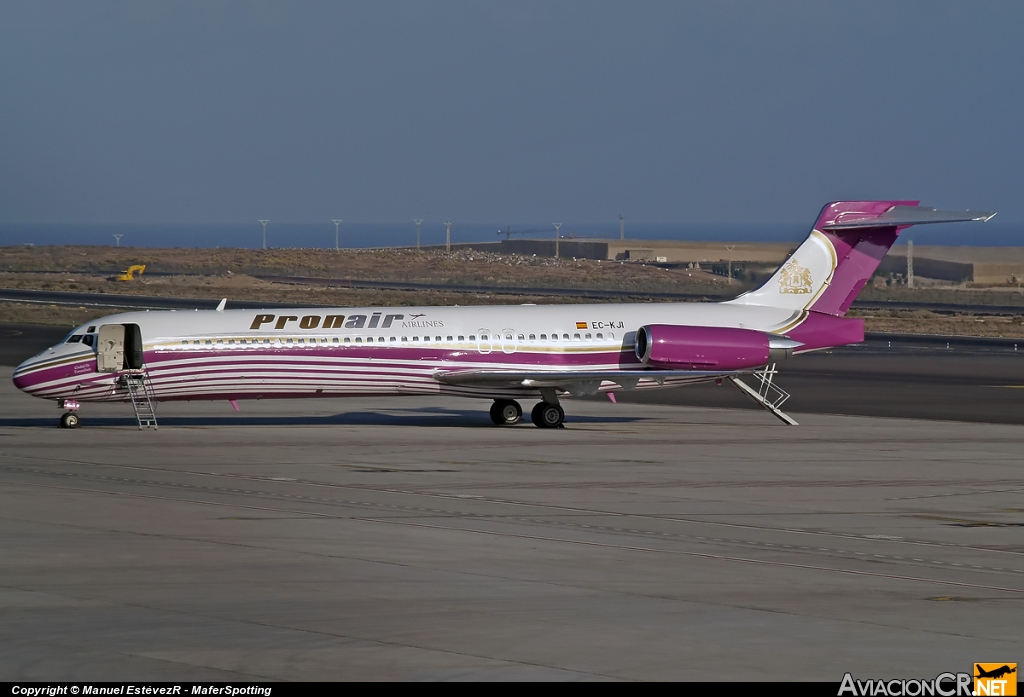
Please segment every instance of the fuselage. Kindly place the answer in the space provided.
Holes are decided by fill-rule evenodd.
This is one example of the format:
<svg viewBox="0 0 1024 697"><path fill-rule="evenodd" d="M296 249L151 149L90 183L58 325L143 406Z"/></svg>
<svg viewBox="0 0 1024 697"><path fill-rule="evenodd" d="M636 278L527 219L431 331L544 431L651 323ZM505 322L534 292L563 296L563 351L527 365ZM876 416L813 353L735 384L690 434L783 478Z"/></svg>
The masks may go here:
<svg viewBox="0 0 1024 697"><path fill-rule="evenodd" d="M739 381L737 374L757 370L789 355L863 341L864 320L844 316L901 231L910 225L989 220L994 213L945 211L917 206L917 201L836 201L823 207L807 238L761 286L724 303L693 303L356 308L136 312L100 318L76 329L64 342L21 364L14 373L14 385L29 394L54 400L72 412L80 401L133 401L141 428L145 412L139 412L139 388L148 407L152 401L447 393L496 399L490 417L497 423L516 423L521 413L516 397L542 397L531 417L537 424L557 428L565 415L557 404L559 395L593 394L600 390L660 387L727 378L763 406L791 424L775 402Z"/></svg>
<svg viewBox="0 0 1024 697"><path fill-rule="evenodd" d="M255 310L133 312L100 318L74 330L65 341L22 363L13 374L16 387L40 398L83 401L126 401L129 394L120 379L122 365L105 365L100 338L104 326L130 327L141 336L141 360L157 400L246 399L443 393L492 398L524 396L538 391L528 388L445 384L436 379L437 372L479 368L579 371L644 369L632 345L639 327L654 323L711 327L737 327L781 335L800 324L807 313L781 308L725 303L676 303L668 304L598 304L594 305L354 308L306 308ZM691 380L680 374L666 381L642 380L639 388L678 384L708 378L696 373ZM601 389L616 389L616 383L602 380Z"/></svg>

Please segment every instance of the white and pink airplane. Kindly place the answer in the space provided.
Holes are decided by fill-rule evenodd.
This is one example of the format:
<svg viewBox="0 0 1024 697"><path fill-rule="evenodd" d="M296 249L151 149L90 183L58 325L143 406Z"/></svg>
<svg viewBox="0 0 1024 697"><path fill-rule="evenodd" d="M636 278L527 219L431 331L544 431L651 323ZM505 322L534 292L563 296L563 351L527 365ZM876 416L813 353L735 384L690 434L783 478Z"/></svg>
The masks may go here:
<svg viewBox="0 0 1024 697"><path fill-rule="evenodd" d="M531 414L535 426L560 428L565 417L559 398L608 392L653 388L727 379L786 423L797 423L779 409L786 395L772 383L775 363L792 355L864 341L863 320L843 317L902 229L915 224L990 220L994 213L950 212L917 206L918 201L857 201L826 204L807 238L765 284L730 301L715 303L597 304L448 307L308 308L266 311L237 310L187 311L134 312L100 318L76 329L61 343L22 363L14 372L13 383L28 394L58 402L62 427L75 428L81 403L107 401L132 402L141 426L157 426L152 403L176 400L228 400L234 407L242 399L443 394L492 399L491 418L497 425L517 424L523 413L517 400L539 399ZM739 379L747 373L759 377L762 386L754 390Z"/></svg>

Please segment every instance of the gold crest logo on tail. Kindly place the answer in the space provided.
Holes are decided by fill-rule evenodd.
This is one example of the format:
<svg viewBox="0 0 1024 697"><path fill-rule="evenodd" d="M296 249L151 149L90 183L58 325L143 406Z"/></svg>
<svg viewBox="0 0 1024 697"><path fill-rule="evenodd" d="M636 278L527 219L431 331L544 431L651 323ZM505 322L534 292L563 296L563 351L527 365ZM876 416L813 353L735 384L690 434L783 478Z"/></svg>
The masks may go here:
<svg viewBox="0 0 1024 697"><path fill-rule="evenodd" d="M809 269L801 265L795 259L791 259L780 271L779 283L780 285L780 293L785 294L810 294L812 291L813 280Z"/></svg>

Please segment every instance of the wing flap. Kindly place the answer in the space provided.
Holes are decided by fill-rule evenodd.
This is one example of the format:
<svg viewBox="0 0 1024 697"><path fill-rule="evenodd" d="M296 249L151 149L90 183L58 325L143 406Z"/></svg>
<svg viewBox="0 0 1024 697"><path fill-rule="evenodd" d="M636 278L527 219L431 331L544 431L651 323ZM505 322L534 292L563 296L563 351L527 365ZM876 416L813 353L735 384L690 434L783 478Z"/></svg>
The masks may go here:
<svg viewBox="0 0 1024 697"><path fill-rule="evenodd" d="M466 370L462 371L436 371L433 376L437 381L447 384L458 385L498 387L556 388L572 392L574 388L578 391L595 392L604 381L614 383L627 390L635 389L641 380L650 380L662 385L668 380L701 382L741 374L734 371L634 370L564 371L484 370Z"/></svg>

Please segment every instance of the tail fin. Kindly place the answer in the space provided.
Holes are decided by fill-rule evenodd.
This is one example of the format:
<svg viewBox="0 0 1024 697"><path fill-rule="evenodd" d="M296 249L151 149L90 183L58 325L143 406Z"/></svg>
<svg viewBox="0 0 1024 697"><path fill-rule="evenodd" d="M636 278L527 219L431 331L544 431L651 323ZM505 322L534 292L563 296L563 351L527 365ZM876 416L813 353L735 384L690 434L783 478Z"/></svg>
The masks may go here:
<svg viewBox="0 0 1024 697"><path fill-rule="evenodd" d="M919 201L846 201L827 204L822 210L809 236L765 284L730 301L735 304L760 305L843 316L897 238L900 230L915 224L974 221L988 221L995 213L949 212L918 206Z"/></svg>

